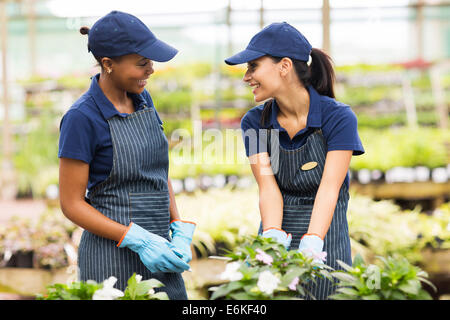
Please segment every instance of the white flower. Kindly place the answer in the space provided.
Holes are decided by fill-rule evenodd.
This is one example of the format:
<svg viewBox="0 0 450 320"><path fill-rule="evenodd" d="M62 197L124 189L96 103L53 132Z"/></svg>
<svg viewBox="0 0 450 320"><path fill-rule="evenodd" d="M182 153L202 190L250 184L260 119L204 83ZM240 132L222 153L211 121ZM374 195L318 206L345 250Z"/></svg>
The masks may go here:
<svg viewBox="0 0 450 320"><path fill-rule="evenodd" d="M258 279L257 285L260 291L270 295L277 288L279 283L280 283L280 280L268 270L261 272Z"/></svg>
<svg viewBox="0 0 450 320"><path fill-rule="evenodd" d="M142 275L136 274L135 277L137 283L140 283L142 279Z"/></svg>
<svg viewBox="0 0 450 320"><path fill-rule="evenodd" d="M236 281L241 280L243 276L241 272L237 271L240 267L240 263L238 262L231 262L226 265L226 269L225 270L220 276L221 279L223 280Z"/></svg>
<svg viewBox="0 0 450 320"><path fill-rule="evenodd" d="M113 288L118 279L113 276L112 276L103 281L103 288L96 290L92 298L92 300L114 300L118 298L123 296L124 294L123 292L117 289Z"/></svg>
<svg viewBox="0 0 450 320"><path fill-rule="evenodd" d="M152 288L150 289L149 289L148 293L149 295L153 295L155 292L156 291Z"/></svg>

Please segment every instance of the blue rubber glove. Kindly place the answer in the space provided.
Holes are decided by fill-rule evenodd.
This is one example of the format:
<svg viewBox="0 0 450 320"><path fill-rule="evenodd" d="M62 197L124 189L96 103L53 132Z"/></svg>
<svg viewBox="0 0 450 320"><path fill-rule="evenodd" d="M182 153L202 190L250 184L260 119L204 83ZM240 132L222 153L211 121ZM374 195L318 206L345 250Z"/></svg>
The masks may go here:
<svg viewBox="0 0 450 320"><path fill-rule="evenodd" d="M173 220L170 224L170 229L172 232L172 239L171 243L181 254L182 260L188 263L192 260L192 256L191 245L193 234L196 227L196 224L192 222L179 220Z"/></svg>
<svg viewBox="0 0 450 320"><path fill-rule="evenodd" d="M279 243L283 244L288 251L292 239L292 235L288 234L284 231L280 229L274 228L269 228L265 230L264 230L262 234L262 237L267 238L272 238L278 242Z"/></svg>
<svg viewBox="0 0 450 320"><path fill-rule="evenodd" d="M309 257L313 257L313 262L322 264L325 260L326 256L326 252L322 252L323 248L324 242L318 235L310 234L305 234L301 239L298 251L305 255Z"/></svg>
<svg viewBox="0 0 450 320"><path fill-rule="evenodd" d="M130 223L130 226L117 246L121 248L127 247L138 254L143 264L152 272L174 272L181 273L191 267L176 254L181 256L181 252L177 252L177 249L168 241L162 237L146 230L134 223Z"/></svg>

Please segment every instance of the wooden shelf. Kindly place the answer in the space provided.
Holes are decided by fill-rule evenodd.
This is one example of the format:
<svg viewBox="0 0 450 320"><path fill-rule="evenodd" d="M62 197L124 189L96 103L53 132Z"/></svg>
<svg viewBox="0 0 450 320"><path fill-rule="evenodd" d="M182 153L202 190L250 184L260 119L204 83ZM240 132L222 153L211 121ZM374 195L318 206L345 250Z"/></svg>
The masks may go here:
<svg viewBox="0 0 450 320"><path fill-rule="evenodd" d="M416 200L445 198L450 196L450 182L443 183L425 182L403 183L376 183L362 184L355 181L352 181L350 185L350 189L360 194L369 196L378 199L393 199Z"/></svg>

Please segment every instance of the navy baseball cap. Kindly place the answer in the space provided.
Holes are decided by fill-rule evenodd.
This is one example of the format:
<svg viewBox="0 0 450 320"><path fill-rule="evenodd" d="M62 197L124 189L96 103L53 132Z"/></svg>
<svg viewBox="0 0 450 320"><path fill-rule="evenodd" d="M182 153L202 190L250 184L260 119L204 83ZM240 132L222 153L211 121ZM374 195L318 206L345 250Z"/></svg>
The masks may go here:
<svg viewBox="0 0 450 320"><path fill-rule="evenodd" d="M270 55L276 57L287 57L302 61L308 61L312 47L306 38L296 28L285 22L280 23L272 23L253 36L245 50L238 53L225 60L226 63L230 65L242 64L266 55Z"/></svg>
<svg viewBox="0 0 450 320"><path fill-rule="evenodd" d="M142 21L136 17L130 14L118 11L112 11L94 23L88 34L88 52L92 52L94 56L105 57L115 57L135 53L154 61L163 62L169 61L177 54L178 50L158 39Z"/></svg>

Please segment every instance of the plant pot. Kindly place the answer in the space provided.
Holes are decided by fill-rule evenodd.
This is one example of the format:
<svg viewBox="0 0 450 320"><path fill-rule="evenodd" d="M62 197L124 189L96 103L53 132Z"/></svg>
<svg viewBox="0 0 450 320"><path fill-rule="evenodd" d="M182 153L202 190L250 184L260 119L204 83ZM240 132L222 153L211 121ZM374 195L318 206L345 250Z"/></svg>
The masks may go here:
<svg viewBox="0 0 450 320"><path fill-rule="evenodd" d="M231 250L233 248L230 245L222 241L218 241L214 243L214 248L211 248L211 249L206 246L201 246L204 248L200 249L195 245L193 247L193 257L194 255L196 259L206 258L211 255L223 255L227 253L227 250Z"/></svg>
<svg viewBox="0 0 450 320"><path fill-rule="evenodd" d="M33 258L34 252L32 251L19 251L15 253L14 253L9 260L6 265L6 267L27 268L33 268Z"/></svg>
<svg viewBox="0 0 450 320"><path fill-rule="evenodd" d="M450 249L433 249L427 248L422 251L423 261L420 265L429 275L429 280L437 287L437 293L428 286L424 286L425 288L430 294L434 299L438 299L442 295L450 293Z"/></svg>

